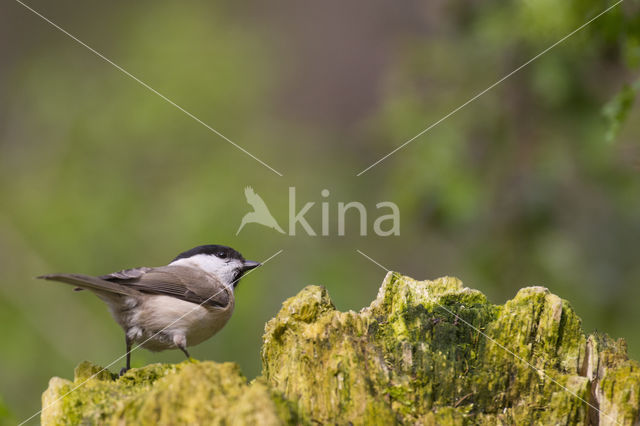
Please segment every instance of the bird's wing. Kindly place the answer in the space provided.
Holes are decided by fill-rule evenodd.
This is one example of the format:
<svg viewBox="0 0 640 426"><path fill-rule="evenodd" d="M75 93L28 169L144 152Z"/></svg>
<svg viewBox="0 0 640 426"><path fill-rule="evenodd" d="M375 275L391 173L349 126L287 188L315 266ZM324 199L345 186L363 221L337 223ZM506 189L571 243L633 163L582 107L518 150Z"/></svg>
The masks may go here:
<svg viewBox="0 0 640 426"><path fill-rule="evenodd" d="M262 198L254 191L252 187L245 187L245 195L248 203L253 207L255 212L261 211L265 211L269 212L268 208Z"/></svg>
<svg viewBox="0 0 640 426"><path fill-rule="evenodd" d="M123 271L105 276L103 278L141 292L169 296L193 303L223 308L228 306L231 300L230 289L212 276L192 267L174 265L155 268L141 268Z"/></svg>
<svg viewBox="0 0 640 426"><path fill-rule="evenodd" d="M134 289L116 282L111 282L102 278L95 277L81 274L52 274L40 276L38 278L66 283L74 286L80 288L124 295L131 296L139 295L139 292Z"/></svg>
<svg viewBox="0 0 640 426"><path fill-rule="evenodd" d="M137 279L149 271L153 269L148 267L141 267L139 268L135 268L127 269L116 272L109 274L104 275L99 277L101 279L111 281L121 281L133 279Z"/></svg>

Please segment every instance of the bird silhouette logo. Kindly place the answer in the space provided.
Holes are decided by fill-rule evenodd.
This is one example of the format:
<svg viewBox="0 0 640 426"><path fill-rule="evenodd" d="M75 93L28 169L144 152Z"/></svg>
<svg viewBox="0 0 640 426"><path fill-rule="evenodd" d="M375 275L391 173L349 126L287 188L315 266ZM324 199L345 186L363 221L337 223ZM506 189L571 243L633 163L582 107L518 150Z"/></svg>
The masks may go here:
<svg viewBox="0 0 640 426"><path fill-rule="evenodd" d="M279 225L270 212L267 206L261 197L254 191L252 187L246 187L244 192L248 204L253 207L253 211L248 213L243 217L239 228L235 235L238 235L245 225L251 223L257 223L276 230L279 232L284 234L285 232Z"/></svg>

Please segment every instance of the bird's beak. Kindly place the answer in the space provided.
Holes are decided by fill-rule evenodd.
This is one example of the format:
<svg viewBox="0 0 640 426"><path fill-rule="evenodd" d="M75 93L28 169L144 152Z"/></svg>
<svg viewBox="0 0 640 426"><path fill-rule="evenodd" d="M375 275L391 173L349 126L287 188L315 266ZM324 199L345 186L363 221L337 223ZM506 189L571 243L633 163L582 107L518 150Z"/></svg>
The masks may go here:
<svg viewBox="0 0 640 426"><path fill-rule="evenodd" d="M246 271L251 270L259 266L261 266L261 263L253 261L247 260L245 260L242 267L243 271Z"/></svg>

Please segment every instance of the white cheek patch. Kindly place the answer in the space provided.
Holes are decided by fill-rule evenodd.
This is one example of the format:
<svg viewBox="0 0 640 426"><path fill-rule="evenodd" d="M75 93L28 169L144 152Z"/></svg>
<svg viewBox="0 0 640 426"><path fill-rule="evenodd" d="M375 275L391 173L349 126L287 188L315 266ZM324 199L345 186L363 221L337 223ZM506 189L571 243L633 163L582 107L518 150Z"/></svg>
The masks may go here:
<svg viewBox="0 0 640 426"><path fill-rule="evenodd" d="M233 281L236 275L236 271L242 266L241 261L234 259L227 261L229 259L221 259L216 256L212 255L199 254L188 258L179 259L171 263L170 265L180 265L194 267L201 269L208 273L217 277L225 284L230 285Z"/></svg>
<svg viewBox="0 0 640 426"><path fill-rule="evenodd" d="M224 277L224 282L229 285L232 285L238 273L243 265L241 261L234 259L229 262L221 273Z"/></svg>

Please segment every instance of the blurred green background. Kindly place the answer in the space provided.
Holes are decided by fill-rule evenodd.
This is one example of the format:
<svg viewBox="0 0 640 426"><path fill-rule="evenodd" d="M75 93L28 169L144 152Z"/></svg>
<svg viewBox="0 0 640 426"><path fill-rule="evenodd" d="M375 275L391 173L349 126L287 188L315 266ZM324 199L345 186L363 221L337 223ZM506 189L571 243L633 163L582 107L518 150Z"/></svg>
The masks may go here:
<svg viewBox="0 0 640 426"><path fill-rule="evenodd" d="M640 2L628 0L361 177L357 173L612 4L597 0L480 2L466 0L419 2L363 1L189 2L57 1L34 0L27 3L284 174L279 177L11 0L0 5L0 325L0 418L22 420L40 408L40 396L51 376L71 377L74 366L86 359L105 366L124 353L124 337L102 303L90 293L75 293L66 285L34 280L35 275L57 272L106 273L127 267L164 265L181 251L205 243L227 244L254 260L264 260L282 248L284 252L243 281L238 290L236 312L227 327L214 338L192 349L194 358L238 362L249 379L260 373L260 346L264 323L277 312L283 300L310 283L326 285L338 309L360 309L373 299L385 273L354 250L359 249L390 268L423 280L449 274L486 293L494 303L503 303L525 285L543 285L573 303L587 331L598 330L627 339L631 356L640 359L640 285L640 112L634 105L640 59ZM308 220L320 230L320 201L330 202L332 236L289 236L252 224L235 236L241 217L250 210L242 190L249 184L261 195L283 227L287 226L289 186L297 189L298 206L315 200ZM401 211L400 237L359 236L356 220L349 221L345 237L336 236L336 206L339 201L362 201L369 209L369 231L377 214L375 202L396 201ZM183 360L181 352L151 353L141 349L133 353L133 365ZM325 187L332 193L325 201L319 194Z"/></svg>

